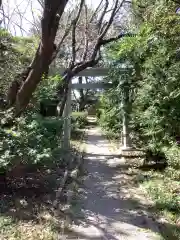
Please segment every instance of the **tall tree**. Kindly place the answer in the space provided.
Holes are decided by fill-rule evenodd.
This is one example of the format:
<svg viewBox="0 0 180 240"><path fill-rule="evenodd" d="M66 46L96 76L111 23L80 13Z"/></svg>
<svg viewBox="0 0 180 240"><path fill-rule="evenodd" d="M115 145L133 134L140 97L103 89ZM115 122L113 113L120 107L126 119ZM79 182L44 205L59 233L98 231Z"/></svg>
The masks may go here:
<svg viewBox="0 0 180 240"><path fill-rule="evenodd" d="M20 75L20 79L15 79L10 86L7 98L9 107L14 106L15 108L15 115L19 115L25 108L29 102L38 84L41 80L44 74L47 75L51 61L56 48L54 43L59 24L60 19L63 13L68 0L60 0L62 1L55 0L53 1L49 0L45 0L44 5L43 16L41 22L41 38L38 49L32 62L30 66Z"/></svg>

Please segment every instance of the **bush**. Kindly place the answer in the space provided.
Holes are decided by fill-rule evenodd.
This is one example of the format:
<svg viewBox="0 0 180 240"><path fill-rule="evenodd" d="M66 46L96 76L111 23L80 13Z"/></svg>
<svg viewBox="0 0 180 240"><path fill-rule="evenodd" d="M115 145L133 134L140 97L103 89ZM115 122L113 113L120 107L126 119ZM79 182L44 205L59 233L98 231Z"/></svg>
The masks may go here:
<svg viewBox="0 0 180 240"><path fill-rule="evenodd" d="M119 106L121 101L120 96L115 94L116 90L112 89L113 90L106 91L101 97L99 101L99 108L97 112L98 121L100 125L104 130L108 132L109 135L114 136L121 131L122 127L122 112Z"/></svg>
<svg viewBox="0 0 180 240"><path fill-rule="evenodd" d="M72 115L72 125L74 129L79 128L79 129L83 128L88 124L87 117L88 113L86 112L73 112Z"/></svg>
<svg viewBox="0 0 180 240"><path fill-rule="evenodd" d="M144 185L148 192L152 197L156 204L156 206L160 211L163 210L170 211L168 212L174 213L174 214L176 217L177 218L180 213L180 207L179 203L180 199L179 197L178 186L177 182L168 181L171 179L156 179L148 182L145 182Z"/></svg>
<svg viewBox="0 0 180 240"><path fill-rule="evenodd" d="M169 148L165 147L162 149L165 154L168 164L168 166L176 170L179 169L180 169L180 148L176 145L174 145L170 147Z"/></svg>
<svg viewBox="0 0 180 240"><path fill-rule="evenodd" d="M9 86L10 82L12 82L17 74L21 72L23 69L29 65L32 59L36 49L36 46L38 46L38 42L36 38L32 37L33 38L28 38L14 37L6 31L4 29L0 29L0 52L1 50L0 60L1 64L0 65L0 87L1 93L5 94L6 93Z"/></svg>
<svg viewBox="0 0 180 240"><path fill-rule="evenodd" d="M61 136L62 128L62 119L53 118L48 118L44 119L37 115L30 117L22 117L18 119L17 125L13 127L8 129L0 128L0 135L1 139L0 146L0 168L8 170L15 165L20 163L25 165L40 164L51 164L57 160L56 155L59 148Z"/></svg>

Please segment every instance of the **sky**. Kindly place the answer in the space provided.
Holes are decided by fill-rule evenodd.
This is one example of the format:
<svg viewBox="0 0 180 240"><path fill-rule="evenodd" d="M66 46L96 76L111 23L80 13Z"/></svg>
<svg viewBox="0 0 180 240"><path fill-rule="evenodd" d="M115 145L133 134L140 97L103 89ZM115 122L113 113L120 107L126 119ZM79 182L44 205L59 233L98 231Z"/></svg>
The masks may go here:
<svg viewBox="0 0 180 240"><path fill-rule="evenodd" d="M3 9L5 18L3 17L2 16L2 10L1 13L1 19L2 21L2 17L6 21L1 24L6 26L5 27L14 35L19 36L24 36L28 35L30 29L36 17L41 16L42 10L41 12L41 7L37 0L3 0ZM95 7L99 2L99 0L87 0L87 3ZM75 0L71 0L68 5L74 4L75 1L78 2Z"/></svg>
<svg viewBox="0 0 180 240"><path fill-rule="evenodd" d="M8 29L13 35L20 36L24 36L28 35L29 30L32 25L34 21L34 18L41 15L41 8L37 0L3 0L3 7L5 18L5 28L9 28ZM1 14L1 18L2 20L2 16Z"/></svg>
<svg viewBox="0 0 180 240"><path fill-rule="evenodd" d="M42 12L41 6L40 5L37 0L3 0L3 9L4 13L3 15L2 15L2 9L1 12L1 19L5 19L5 21L6 22L2 22L2 25L6 25L5 26L13 35L20 36L26 36L29 34L29 30L32 26L34 22L34 19L41 16ZM101 0L86 0L86 3L91 6L95 8L99 4ZM78 0L69 0L69 2L66 7L70 7ZM2 16L4 15L5 17L6 18L2 17ZM113 0L109 1L112 2Z"/></svg>

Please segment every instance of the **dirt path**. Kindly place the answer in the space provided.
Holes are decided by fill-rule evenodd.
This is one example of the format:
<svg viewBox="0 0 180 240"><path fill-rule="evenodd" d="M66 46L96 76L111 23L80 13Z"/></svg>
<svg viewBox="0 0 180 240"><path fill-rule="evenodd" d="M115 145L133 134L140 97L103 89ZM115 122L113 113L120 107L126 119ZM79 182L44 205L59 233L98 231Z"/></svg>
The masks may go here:
<svg viewBox="0 0 180 240"><path fill-rule="evenodd" d="M132 240L139 239L143 240L150 239L154 240L159 239L158 230L153 221L147 219L142 211L143 206L139 206L138 202L130 196L128 189L128 183L129 177L127 174L125 167L114 167L114 162L115 156L113 156L109 150L109 142L103 137L99 128L95 127L88 130L88 136L86 148L85 167L87 170L87 176L82 190L81 201L81 215L79 215L79 224L74 224L72 227L73 234L71 234L65 239L98 240Z"/></svg>

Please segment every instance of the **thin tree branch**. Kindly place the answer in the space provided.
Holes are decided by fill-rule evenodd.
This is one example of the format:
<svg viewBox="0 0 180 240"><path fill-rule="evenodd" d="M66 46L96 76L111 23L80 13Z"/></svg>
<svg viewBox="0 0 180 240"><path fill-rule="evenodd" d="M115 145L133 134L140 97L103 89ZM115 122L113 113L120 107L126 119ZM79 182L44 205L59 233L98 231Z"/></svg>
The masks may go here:
<svg viewBox="0 0 180 240"><path fill-rule="evenodd" d="M31 3L31 11L34 23L33 25L35 28L38 34L39 33L40 35L40 30L39 29L36 25L36 22L34 14L32 2Z"/></svg>
<svg viewBox="0 0 180 240"><path fill-rule="evenodd" d="M44 1L42 0L37 0L41 7L44 8Z"/></svg>
<svg viewBox="0 0 180 240"><path fill-rule="evenodd" d="M104 39L100 41L100 45L105 45L114 41L116 41L124 37L135 37L136 35L137 34L125 33L121 33L123 34L119 34L118 36L107 39Z"/></svg>
<svg viewBox="0 0 180 240"><path fill-rule="evenodd" d="M17 26L21 31L22 33L22 31L25 32L27 35L28 33L22 26L17 23L13 21L11 21L11 22L14 28L14 26ZM10 20L8 16L4 15L2 16L7 19L9 21ZM9 27L9 23L6 27L7 30L10 30L8 29Z"/></svg>
<svg viewBox="0 0 180 240"><path fill-rule="evenodd" d="M7 30L5 18L5 13L3 5L1 6L3 18L2 20L4 25L5 30L6 28Z"/></svg>
<svg viewBox="0 0 180 240"><path fill-rule="evenodd" d="M88 36L88 21L87 17L88 19L87 12L87 6L85 3L85 27L84 38L85 36L84 51L82 57L82 61L85 61L88 51L88 43L89 45Z"/></svg>
<svg viewBox="0 0 180 240"><path fill-rule="evenodd" d="M80 5L77 16L76 17L73 21L72 26L72 64L76 63L75 62L76 56L76 31L77 23L79 19L83 6L84 2L84 0L81 0Z"/></svg>
<svg viewBox="0 0 180 240"><path fill-rule="evenodd" d="M108 8L109 4L109 0L106 0L105 6L103 11L101 15L97 24L98 26L98 33L102 32L101 31L101 28L103 20L104 20L104 16L106 15L106 12Z"/></svg>
<svg viewBox="0 0 180 240"><path fill-rule="evenodd" d="M119 0L115 0L114 8L113 9L110 17L108 22L107 23L105 27L103 27L103 30L97 39L93 52L91 56L91 59L95 59L100 48L102 44L101 43L102 40L107 33L107 31L108 31L110 27L113 22L115 15L115 13L118 7ZM122 0L120 4L119 8L122 7L123 4L125 0Z"/></svg>
<svg viewBox="0 0 180 240"><path fill-rule="evenodd" d="M18 4L17 3L16 8L12 9L14 10L12 12L10 16L8 13L8 18L7 29L9 29L9 25L13 16L13 15L18 7L25 1L23 0ZM9 7L9 6L8 5L8 7ZM20 27L20 29L21 29L21 28Z"/></svg>
<svg viewBox="0 0 180 240"><path fill-rule="evenodd" d="M103 31L102 31L100 36L99 37L100 40L103 39L103 38L106 34L110 27L114 19L116 11L118 7L119 0L115 0L115 4L110 17L108 22L106 26ZM119 10L122 6L124 2L124 0L122 0L120 5L119 8Z"/></svg>
<svg viewBox="0 0 180 240"><path fill-rule="evenodd" d="M92 15L89 21L89 23L93 23L92 22L94 18L97 14L98 13L103 2L103 0L101 0L99 4Z"/></svg>

